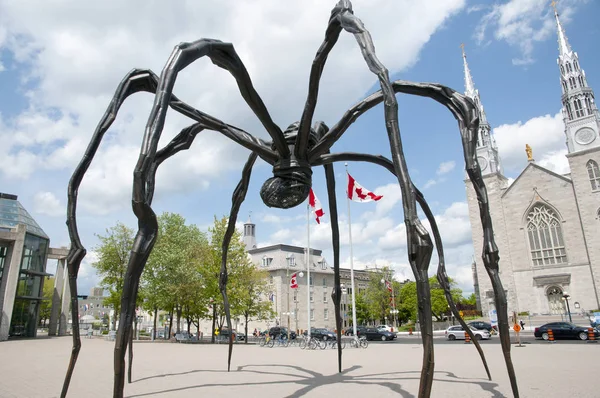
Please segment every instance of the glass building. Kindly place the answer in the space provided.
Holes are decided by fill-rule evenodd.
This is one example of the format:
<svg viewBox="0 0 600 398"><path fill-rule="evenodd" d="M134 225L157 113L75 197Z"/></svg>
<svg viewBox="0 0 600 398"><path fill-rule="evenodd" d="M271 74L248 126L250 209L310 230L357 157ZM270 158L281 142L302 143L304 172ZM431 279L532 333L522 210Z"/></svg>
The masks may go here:
<svg viewBox="0 0 600 398"><path fill-rule="evenodd" d="M0 323L0 341L5 340L10 336L36 337L38 315L40 304L43 299L43 285L45 277L50 276L46 271L46 265L49 247L49 238L18 200L16 195L0 193L0 308L1 312Z"/></svg>

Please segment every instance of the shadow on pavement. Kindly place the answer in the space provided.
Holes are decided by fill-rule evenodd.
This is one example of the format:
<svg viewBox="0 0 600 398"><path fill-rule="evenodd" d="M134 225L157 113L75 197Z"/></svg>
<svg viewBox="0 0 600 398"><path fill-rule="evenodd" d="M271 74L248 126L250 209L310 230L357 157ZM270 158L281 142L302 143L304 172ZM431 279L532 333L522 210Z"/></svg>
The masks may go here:
<svg viewBox="0 0 600 398"><path fill-rule="evenodd" d="M210 383L187 386L126 396L130 398L141 397L173 392L211 387L226 386L230 387L241 386L266 385L284 385L295 384L300 388L292 394L286 396L286 398L294 398L301 397L319 387L341 383L353 383L361 385L379 385L387 388L401 396L407 398L416 396L402 389L401 380L420 380L420 371L396 372L353 376L350 373L362 367L355 365L339 373L331 375L324 375L309 369L291 365L272 364L274 365L254 365L238 366L237 371L270 376L278 376L294 378L290 380L264 381L245 383L235 383L232 379L232 383L223 384L215 383ZM435 372L434 383L457 383L478 385L484 392L488 392L493 398L504 398L503 394L496 390L497 384L486 380L478 381L471 379L464 379L457 376L453 372L439 371ZM186 372L166 374L151 376L136 380L135 383L150 379L184 375L194 373L227 373L226 371L214 370L192 370ZM278 367L287 368L296 372L296 374L285 373L276 371L261 370L261 368L271 368Z"/></svg>

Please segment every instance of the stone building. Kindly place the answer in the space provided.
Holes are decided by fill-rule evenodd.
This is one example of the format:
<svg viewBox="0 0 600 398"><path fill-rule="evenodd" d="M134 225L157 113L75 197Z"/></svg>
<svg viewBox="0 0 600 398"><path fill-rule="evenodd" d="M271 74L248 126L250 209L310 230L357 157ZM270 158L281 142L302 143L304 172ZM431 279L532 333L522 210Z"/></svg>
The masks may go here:
<svg viewBox="0 0 600 398"><path fill-rule="evenodd" d="M331 296L334 285L334 276L333 269L322 255L322 251L311 247L309 260L310 276L310 288L307 290L307 264L306 247L301 247L284 244L279 244L257 248L255 239L256 226L249 220L244 226L244 234L243 238L249 255L257 268L268 271L269 275L268 287L269 292L267 299L272 301L276 317L260 326L268 327L278 325L289 327L293 330L306 330L308 325L308 302L310 298L310 317L311 327L335 328L335 316L333 302ZM343 326L347 327L352 321L351 305L351 291L350 269L341 269L340 273L342 288L341 308L342 312ZM356 293L365 290L370 278L370 272L365 270L354 270ZM291 275L297 274L298 288L290 288Z"/></svg>
<svg viewBox="0 0 600 398"><path fill-rule="evenodd" d="M555 11L559 46L558 68L562 93L561 97L570 174L560 175L536 164L530 146L526 150L529 163L511 185L504 175L499 155L477 91L463 52L466 94L478 105L481 116L480 137L477 150L478 159L487 189L496 242L500 252L500 277L507 294L509 311L528 311L532 314L565 314L565 299L569 300L571 311L600 309L598 290L600 283L600 136L600 115L596 106L592 89L588 86L585 73L581 68L577 53L572 50L558 16ZM476 263L477 280L482 309L485 314L494 307L492 287L481 258L482 235L477 198L468 178L466 186Z"/></svg>

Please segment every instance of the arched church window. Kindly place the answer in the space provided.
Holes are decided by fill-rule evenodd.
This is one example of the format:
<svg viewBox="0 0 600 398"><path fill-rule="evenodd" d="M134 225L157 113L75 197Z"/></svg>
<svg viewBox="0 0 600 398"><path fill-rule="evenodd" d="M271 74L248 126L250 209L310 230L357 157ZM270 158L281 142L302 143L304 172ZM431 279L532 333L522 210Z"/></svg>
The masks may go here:
<svg viewBox="0 0 600 398"><path fill-rule="evenodd" d="M584 87L585 86L584 81L582 76L579 76L578 79L580 87Z"/></svg>
<svg viewBox="0 0 600 398"><path fill-rule="evenodd" d="M583 117L584 115L583 109L582 107L581 100L579 99L575 99L574 102L575 107L576 117Z"/></svg>
<svg viewBox="0 0 600 398"><path fill-rule="evenodd" d="M567 61L566 66L567 72L572 72L572 68L570 63L568 62Z"/></svg>
<svg viewBox="0 0 600 398"><path fill-rule="evenodd" d="M589 160L586 165L591 185L591 187L593 191L600 190L600 170L598 164L598 163L593 160Z"/></svg>
<svg viewBox="0 0 600 398"><path fill-rule="evenodd" d="M563 91L567 92L566 91L568 90L567 85L565 80L562 80Z"/></svg>
<svg viewBox="0 0 600 398"><path fill-rule="evenodd" d="M586 107L588 112L588 115L591 115L593 113L592 104L592 103L589 97L586 97L585 100Z"/></svg>
<svg viewBox="0 0 600 398"><path fill-rule="evenodd" d="M537 204L531 210L527 216L527 227L529 243L533 265L537 266L559 264L567 264L566 252L561 224L561 221L553 210L544 204Z"/></svg>
<svg viewBox="0 0 600 398"><path fill-rule="evenodd" d="M575 82L573 77L570 77L569 80L570 88L573 89L575 88L574 82Z"/></svg>
<svg viewBox="0 0 600 398"><path fill-rule="evenodd" d="M578 61L576 60L574 60L574 67L576 71L580 69L579 68Z"/></svg>
<svg viewBox="0 0 600 398"><path fill-rule="evenodd" d="M560 65L560 71L563 76L565 72L564 69L563 65Z"/></svg>
<svg viewBox="0 0 600 398"><path fill-rule="evenodd" d="M569 121L570 120L574 119L573 118L572 110L571 105L568 101L566 104L566 107Z"/></svg>

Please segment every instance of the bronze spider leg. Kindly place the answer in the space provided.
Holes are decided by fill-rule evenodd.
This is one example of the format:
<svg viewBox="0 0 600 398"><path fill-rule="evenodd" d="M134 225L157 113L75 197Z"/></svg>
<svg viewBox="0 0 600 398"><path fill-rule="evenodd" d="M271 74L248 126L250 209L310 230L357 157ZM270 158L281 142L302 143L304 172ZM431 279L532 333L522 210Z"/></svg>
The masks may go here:
<svg viewBox="0 0 600 398"><path fill-rule="evenodd" d="M252 168L257 158L257 154L252 151L242 171L242 177L234 191L232 198L232 205L227 227L222 244L222 259L219 282L219 288L222 294L226 316L227 324L230 331L232 330L229 301L226 291L226 287L228 278L227 269L227 258L230 241L235 229L235 225L240 207L246 196L250 180ZM231 332L228 344L228 371L230 371L230 367L232 355L234 334Z"/></svg>
<svg viewBox="0 0 600 398"><path fill-rule="evenodd" d="M445 270L445 263L443 249L443 245L437 224L434 215L420 190L413 185L413 189L415 190L417 203L419 204L431 226L439 261L438 265L437 276L438 281L443 289L448 303L453 313L463 328L468 333L479 353L486 371L489 380L491 380L491 376L488 365L483 352L479 343L475 338L472 331L467 327L466 323L461 317L452 298L448 276ZM384 167L393 174L395 174L393 163L385 157L366 154L352 153L335 153L321 156L317 163L323 163L327 164L332 162L347 161L364 161L377 164Z"/></svg>
<svg viewBox="0 0 600 398"><path fill-rule="evenodd" d="M81 242L78 232L76 217L77 195L80 184L96 152L105 133L110 127L114 121L121 105L128 96L140 91L155 93L158 81L157 77L152 71L146 70L134 69L125 76L118 87L108 108L96 129L82 159L76 168L70 180L68 190L68 204L67 225L71 241L71 247L67 260L67 264L69 275L69 286L72 304L72 319L78 319L77 290L76 279L81 262L87 252ZM260 157L271 163L278 156L270 149L270 145L233 126L229 125L182 102L172 95L169 104L173 109L195 120L203 122L208 128L219 132L245 147L258 153ZM66 396L81 345L78 323L73 326L73 347L69 364L61 393L62 398ZM149 198L151 201L153 189L153 182Z"/></svg>
<svg viewBox="0 0 600 398"><path fill-rule="evenodd" d="M373 43L369 33L365 28L361 20L354 16L350 2L346 0L340 0L332 12L329 25L337 25L355 36L365 60L371 72L377 75L382 91L385 97L384 106L384 112L387 132L395 170L402 194L402 202L407 233L408 257L416 281L418 298L419 318L422 329L422 339L424 348L423 363L420 380L419 397L425 397L430 396L434 373L434 361L431 304L428 276L427 272L433 248L433 244L426 229L422 225L418 217L416 207L416 197L403 153L398 120L398 104L389 77L388 71L376 56Z"/></svg>
<svg viewBox="0 0 600 398"><path fill-rule="evenodd" d="M182 43L176 46L163 70L157 86L155 100L146 128L138 162L134 171L132 206L138 221L138 231L130 257L123 288L122 307L114 354L115 377L113 394L115 398L123 398L124 376L123 371L126 340L131 328L132 316L135 309L135 291L145 264L154 244L158 228L156 217L149 201L147 181L156 153L157 147L164 125L168 108L177 74L186 67L203 56L208 56L214 64L229 71L235 78L243 97L273 138L273 144L281 156L290 155L280 128L274 124L262 101L254 89L246 70L231 44L209 39L203 39L190 43Z"/></svg>
<svg viewBox="0 0 600 398"><path fill-rule="evenodd" d="M335 178L333 164L324 164L327 185L328 197L331 225L333 253L334 267L334 289L332 293L332 297L334 304L336 327L337 348L338 354L338 372L342 373L342 347L341 343L342 335L341 330L342 324L340 308L341 294L339 254L339 228L337 210L337 205L335 193Z"/></svg>
<svg viewBox="0 0 600 398"><path fill-rule="evenodd" d="M494 290L496 307L498 311L498 322L501 344L514 397L519 397L518 387L510 353L510 340L506 296L498 272L498 250L495 243L487 193L476 158L476 146L479 121L479 117L477 109L469 98L447 87L438 84L428 83L418 83L399 80L392 83L394 92L399 92L431 98L448 108L457 120L459 124L467 172L474 187L478 199L484 236L484 241L482 257ZM341 136L350 125L362 114L384 100L383 92L377 91L349 109L340 120L311 150L308 158L312 162L327 151Z"/></svg>

